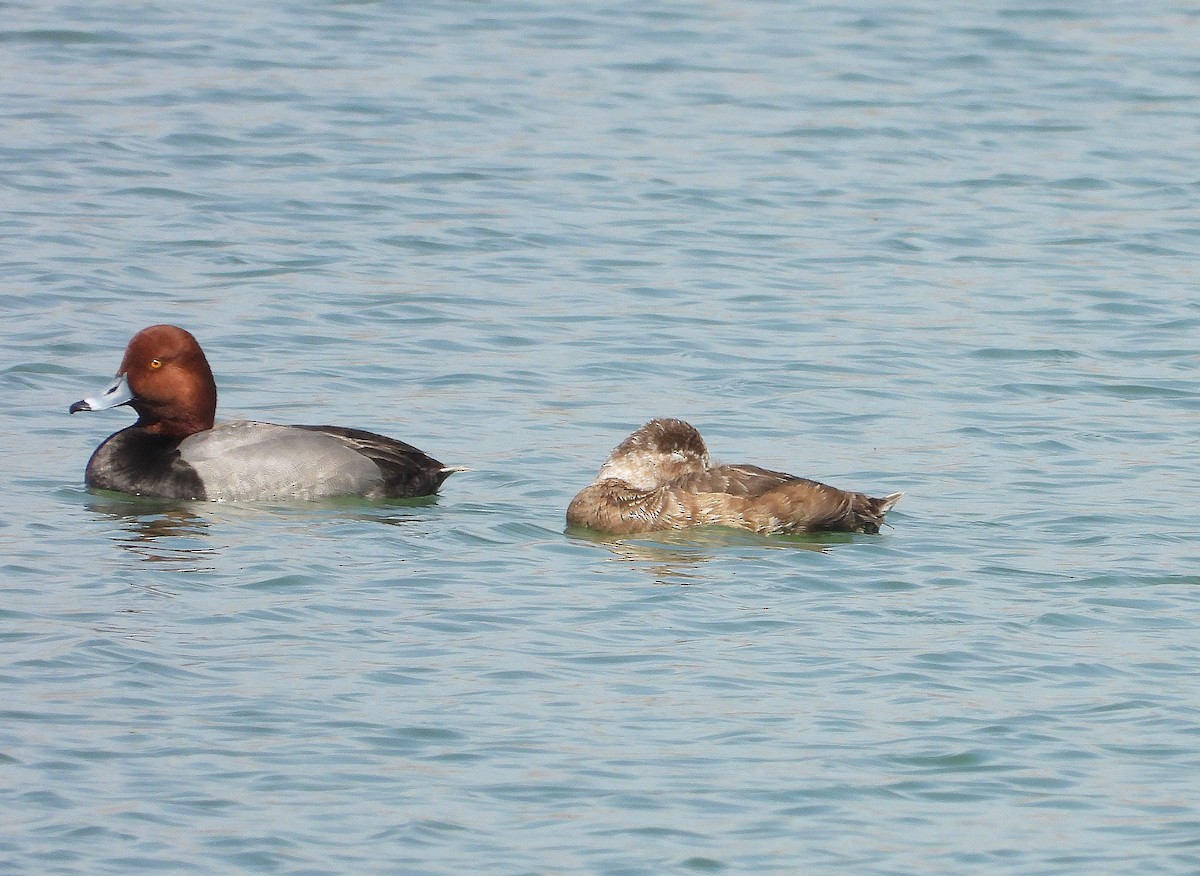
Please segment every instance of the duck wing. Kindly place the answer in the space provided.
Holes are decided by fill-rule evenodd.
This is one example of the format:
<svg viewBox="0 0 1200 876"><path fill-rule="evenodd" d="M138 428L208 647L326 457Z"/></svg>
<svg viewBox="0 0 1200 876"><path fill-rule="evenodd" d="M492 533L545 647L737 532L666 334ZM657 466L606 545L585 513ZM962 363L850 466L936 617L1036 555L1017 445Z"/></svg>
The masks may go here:
<svg viewBox="0 0 1200 876"><path fill-rule="evenodd" d="M814 480L744 464L719 466L681 478L666 489L681 504L687 506L691 517L719 522L735 521L739 525L761 532L802 532L827 531L878 532L886 513L897 503L902 493L876 498L858 492L843 490Z"/></svg>
<svg viewBox="0 0 1200 876"><path fill-rule="evenodd" d="M884 516L904 494L898 493L881 498L871 497L863 493L843 490L811 480L798 478L746 503L744 513L750 526L759 531L792 532L839 531L877 533L884 521Z"/></svg>
<svg viewBox="0 0 1200 876"><path fill-rule="evenodd" d="M403 498L433 495L450 474L463 469L445 465L417 448L400 440L363 430L327 425L299 425L294 427L330 436L359 455L372 461L379 468L383 481L372 492L372 498Z"/></svg>
<svg viewBox="0 0 1200 876"><path fill-rule="evenodd" d="M792 475L746 464L736 465L720 465L684 476L670 484L673 489L681 492L714 493L751 499L759 497L783 485L804 480Z"/></svg>

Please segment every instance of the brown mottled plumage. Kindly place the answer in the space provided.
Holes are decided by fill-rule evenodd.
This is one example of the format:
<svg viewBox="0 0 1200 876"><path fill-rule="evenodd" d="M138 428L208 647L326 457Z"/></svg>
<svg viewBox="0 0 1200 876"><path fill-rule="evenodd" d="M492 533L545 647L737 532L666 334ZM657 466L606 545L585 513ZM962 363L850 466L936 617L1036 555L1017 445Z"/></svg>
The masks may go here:
<svg viewBox="0 0 1200 876"><path fill-rule="evenodd" d="M788 533L822 531L878 532L886 514L904 494L896 493L877 499L803 478L750 465L712 465L703 439L692 425L677 419L654 419L627 437L604 462L594 483L576 495L567 510L567 524L615 534L630 534L707 525L720 525L743 528L762 533Z"/></svg>

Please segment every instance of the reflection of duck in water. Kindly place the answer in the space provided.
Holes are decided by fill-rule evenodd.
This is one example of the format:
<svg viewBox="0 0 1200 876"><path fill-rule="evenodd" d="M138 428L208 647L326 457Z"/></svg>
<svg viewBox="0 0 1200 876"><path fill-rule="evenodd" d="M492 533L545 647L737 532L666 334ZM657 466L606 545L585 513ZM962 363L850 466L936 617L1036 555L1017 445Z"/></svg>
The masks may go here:
<svg viewBox="0 0 1200 876"><path fill-rule="evenodd" d="M842 490L814 481L749 465L712 465L703 439L692 425L675 419L654 419L630 435L607 457L594 483L575 496L567 511L567 524L620 535L707 525L733 526L763 533L788 533L822 531L878 532L886 514L904 494L896 493L880 498Z"/></svg>
<svg viewBox="0 0 1200 876"><path fill-rule="evenodd" d="M112 523L111 538L114 544L147 562L171 564L175 572L209 571L213 570L212 557L220 553L221 547L212 543L209 518L192 512L196 505L179 501L114 494L93 495L86 502L87 509Z"/></svg>
<svg viewBox="0 0 1200 876"><path fill-rule="evenodd" d="M712 526L698 530L664 530L650 533L624 534L598 532L581 528L573 528L569 534L575 541L602 547L611 553L610 561L647 575L657 584L690 585L718 579L723 574L719 569L708 571L707 564L716 558L748 549L760 557L763 550L829 553L838 543L849 543L853 538L851 534L811 533L780 536L762 535L746 530Z"/></svg>

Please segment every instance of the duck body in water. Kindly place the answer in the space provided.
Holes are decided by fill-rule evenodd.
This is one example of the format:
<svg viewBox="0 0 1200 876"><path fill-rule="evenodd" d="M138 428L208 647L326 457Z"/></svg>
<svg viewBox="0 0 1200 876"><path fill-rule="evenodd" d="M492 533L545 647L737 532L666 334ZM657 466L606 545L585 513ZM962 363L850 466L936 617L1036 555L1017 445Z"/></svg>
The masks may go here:
<svg viewBox="0 0 1200 876"><path fill-rule="evenodd" d="M894 493L881 498L839 489L816 481L751 465L713 465L701 434L688 423L675 419L654 419L631 434L607 457L594 482L576 495L567 509L567 523L572 526L621 535L712 525L736 527L766 534L835 531L877 533L886 515L904 493Z"/></svg>
<svg viewBox="0 0 1200 876"><path fill-rule="evenodd" d="M328 425L282 425L253 421L214 422L217 400L216 384L204 352L192 334L176 326L155 325L138 332L129 343L114 382L99 395L73 403L69 412L96 411L126 405L138 412L137 423L110 436L93 452L84 477L90 487L146 496L226 501L307 500L352 496L375 499L432 496L451 473L464 469L446 466L407 443L368 431Z"/></svg>

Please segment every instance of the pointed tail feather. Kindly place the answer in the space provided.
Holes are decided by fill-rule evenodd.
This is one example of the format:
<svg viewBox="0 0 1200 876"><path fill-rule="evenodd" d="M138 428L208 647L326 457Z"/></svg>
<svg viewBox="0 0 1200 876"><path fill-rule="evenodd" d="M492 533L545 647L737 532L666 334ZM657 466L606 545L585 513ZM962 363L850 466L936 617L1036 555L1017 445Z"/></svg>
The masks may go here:
<svg viewBox="0 0 1200 876"><path fill-rule="evenodd" d="M873 500L878 503L878 511L881 516L891 510L896 504L905 494L904 492L896 492L880 499Z"/></svg>
<svg viewBox="0 0 1200 876"><path fill-rule="evenodd" d="M868 533L878 533L881 526L885 525L884 516L899 500L905 494L898 492L882 498L871 497L858 493L858 506L855 510L853 531Z"/></svg>

